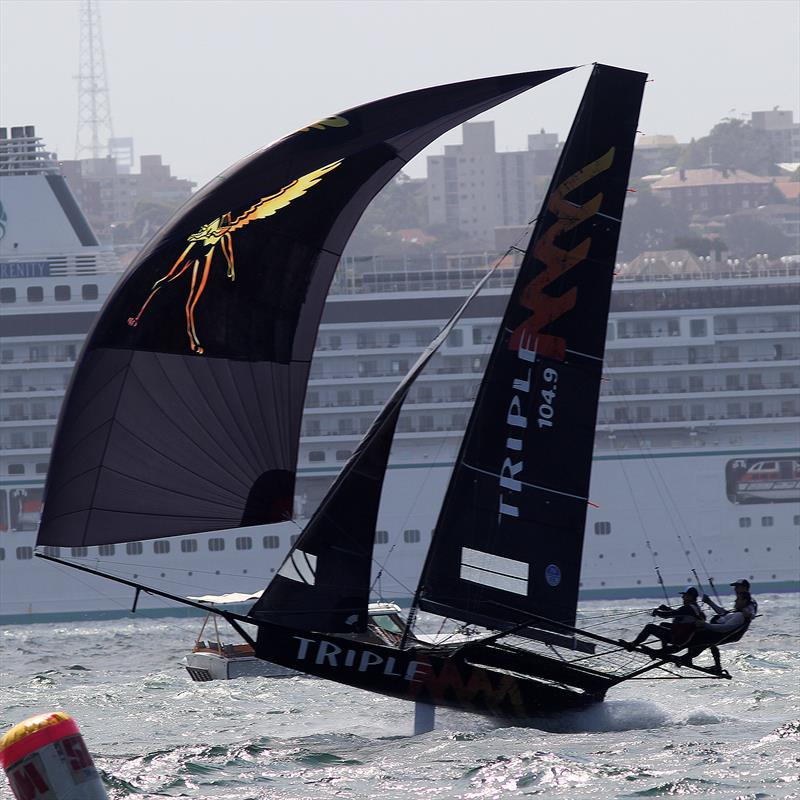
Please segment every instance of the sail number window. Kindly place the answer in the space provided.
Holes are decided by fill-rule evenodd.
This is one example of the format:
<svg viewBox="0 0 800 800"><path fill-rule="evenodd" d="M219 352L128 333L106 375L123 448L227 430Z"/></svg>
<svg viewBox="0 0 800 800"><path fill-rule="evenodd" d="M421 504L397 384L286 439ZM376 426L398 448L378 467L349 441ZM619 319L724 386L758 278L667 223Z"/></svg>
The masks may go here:
<svg viewBox="0 0 800 800"><path fill-rule="evenodd" d="M375 544L387 544L389 539L388 531L384 530L377 530L375 536Z"/></svg>
<svg viewBox="0 0 800 800"><path fill-rule="evenodd" d="M83 558L88 556L88 547L72 547L70 551L72 556L78 558Z"/></svg>
<svg viewBox="0 0 800 800"><path fill-rule="evenodd" d="M421 538L421 532L417 529L408 529L410 530L405 530L403 534L404 542L409 543L415 543L419 542Z"/></svg>
<svg viewBox="0 0 800 800"><path fill-rule="evenodd" d="M33 555L33 547L24 546L22 547L16 547L16 556L18 560L27 560L32 559Z"/></svg>
<svg viewBox="0 0 800 800"><path fill-rule="evenodd" d="M252 538L249 536L240 536L235 539L235 546L237 550L248 550L252 549Z"/></svg>
<svg viewBox="0 0 800 800"><path fill-rule="evenodd" d="M115 544L106 544L104 545L100 545L98 549L98 554L101 556L113 556L115 553Z"/></svg>
<svg viewBox="0 0 800 800"><path fill-rule="evenodd" d="M126 555L141 555L143 551L143 547L142 543L137 541L138 542L130 542L126 544Z"/></svg>
<svg viewBox="0 0 800 800"><path fill-rule="evenodd" d="M185 539L181 541L181 552L186 553L190 553L197 552L198 546L197 541L192 539Z"/></svg>
<svg viewBox="0 0 800 800"><path fill-rule="evenodd" d="M208 547L209 551L216 552L221 551L225 549L225 540L220 537L215 537L208 540Z"/></svg>
<svg viewBox="0 0 800 800"><path fill-rule="evenodd" d="M158 540L153 543L153 552L157 554L166 554L170 552L170 543L165 540Z"/></svg>

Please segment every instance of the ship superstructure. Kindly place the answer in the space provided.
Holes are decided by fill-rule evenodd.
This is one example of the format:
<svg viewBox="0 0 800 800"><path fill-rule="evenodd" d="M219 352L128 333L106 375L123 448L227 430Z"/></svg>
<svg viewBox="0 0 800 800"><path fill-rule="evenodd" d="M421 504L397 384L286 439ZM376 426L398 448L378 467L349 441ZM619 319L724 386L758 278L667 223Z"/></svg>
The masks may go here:
<svg viewBox="0 0 800 800"><path fill-rule="evenodd" d="M719 582L745 575L760 588L798 588L800 524L800 321L797 310L800 269L790 262L743 270L643 278L619 276L614 287L584 555L583 590L588 595L654 595L656 562L669 585L686 584L693 565ZM119 277L120 269L111 252L99 247L33 129L15 129L18 135L1 140L0 165L17 162L1 172L5 233L0 244L1 295L0 410L3 419L0 458L0 617L30 619L42 614L116 614L130 608L131 591L90 577L76 577L33 558L33 545L55 421L75 357L101 303ZM231 539L214 534L86 548L62 548L55 554L185 594L257 590L280 565L288 546L399 380L492 261L492 256L442 257L432 260L344 259L325 309L314 356L303 421L294 522L246 530ZM471 405L515 271L502 267L412 390L399 422L376 537L375 593L386 598L408 598L415 584Z"/></svg>

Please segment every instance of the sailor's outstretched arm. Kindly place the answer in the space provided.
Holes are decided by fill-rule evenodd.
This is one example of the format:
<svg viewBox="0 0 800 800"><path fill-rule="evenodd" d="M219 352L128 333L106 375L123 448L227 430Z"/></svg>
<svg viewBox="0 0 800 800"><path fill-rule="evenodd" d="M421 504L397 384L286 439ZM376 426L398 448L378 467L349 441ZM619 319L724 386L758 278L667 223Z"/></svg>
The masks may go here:
<svg viewBox="0 0 800 800"><path fill-rule="evenodd" d="M703 602L712 608L716 614L721 615L727 614L728 611L714 602L709 596L704 594L702 598Z"/></svg>

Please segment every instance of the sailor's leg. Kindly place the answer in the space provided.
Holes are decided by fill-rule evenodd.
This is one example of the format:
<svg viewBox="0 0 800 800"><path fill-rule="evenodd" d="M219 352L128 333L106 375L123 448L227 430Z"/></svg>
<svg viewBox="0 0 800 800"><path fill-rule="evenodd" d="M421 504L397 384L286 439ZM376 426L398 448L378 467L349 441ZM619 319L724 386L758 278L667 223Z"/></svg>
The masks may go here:
<svg viewBox="0 0 800 800"><path fill-rule="evenodd" d="M651 636L656 636L664 645L670 637L670 630L667 624L660 624L648 623L632 642L633 646L641 645L645 640Z"/></svg>
<svg viewBox="0 0 800 800"><path fill-rule="evenodd" d="M721 671L722 667L721 662L720 652L719 648L712 644L709 649L711 653L714 660L714 664L715 668Z"/></svg>

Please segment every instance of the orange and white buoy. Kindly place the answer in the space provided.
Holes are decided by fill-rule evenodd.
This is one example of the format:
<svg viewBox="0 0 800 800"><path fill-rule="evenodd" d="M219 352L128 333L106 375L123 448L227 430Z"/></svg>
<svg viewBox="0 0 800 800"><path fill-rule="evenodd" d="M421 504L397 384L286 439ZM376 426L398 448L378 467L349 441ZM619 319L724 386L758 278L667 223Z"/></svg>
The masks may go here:
<svg viewBox="0 0 800 800"><path fill-rule="evenodd" d="M30 718L14 726L0 740L0 763L5 771L15 798L19 800L107 800L105 789L75 721L64 712L52 712Z"/></svg>

